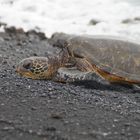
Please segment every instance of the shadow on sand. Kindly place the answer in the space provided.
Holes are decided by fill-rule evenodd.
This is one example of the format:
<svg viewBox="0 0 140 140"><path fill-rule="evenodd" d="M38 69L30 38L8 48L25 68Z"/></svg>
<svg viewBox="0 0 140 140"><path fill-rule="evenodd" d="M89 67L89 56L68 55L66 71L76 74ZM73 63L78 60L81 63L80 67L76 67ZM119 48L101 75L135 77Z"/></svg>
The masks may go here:
<svg viewBox="0 0 140 140"><path fill-rule="evenodd" d="M81 81L73 82L72 84L76 86L81 86L88 89L104 90L114 91L121 92L125 92L123 91L127 92L131 92L135 93L136 92L140 92L140 87L134 85L120 84L111 84L107 82L102 82L90 80L85 80L87 81Z"/></svg>

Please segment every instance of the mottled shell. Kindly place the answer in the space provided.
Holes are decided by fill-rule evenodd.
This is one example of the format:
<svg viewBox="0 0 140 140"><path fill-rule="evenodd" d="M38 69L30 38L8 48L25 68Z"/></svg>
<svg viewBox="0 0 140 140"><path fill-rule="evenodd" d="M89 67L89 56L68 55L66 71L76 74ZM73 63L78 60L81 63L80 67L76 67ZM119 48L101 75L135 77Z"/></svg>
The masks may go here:
<svg viewBox="0 0 140 140"><path fill-rule="evenodd" d="M63 39L66 40L68 49L71 54L76 57L86 58L91 64L95 65L100 69L105 71L111 74L115 74L117 76L122 77L129 80L133 80L140 81L140 44L137 43L129 40L115 37L97 36L77 36L62 34L56 34L56 35L59 39Z"/></svg>

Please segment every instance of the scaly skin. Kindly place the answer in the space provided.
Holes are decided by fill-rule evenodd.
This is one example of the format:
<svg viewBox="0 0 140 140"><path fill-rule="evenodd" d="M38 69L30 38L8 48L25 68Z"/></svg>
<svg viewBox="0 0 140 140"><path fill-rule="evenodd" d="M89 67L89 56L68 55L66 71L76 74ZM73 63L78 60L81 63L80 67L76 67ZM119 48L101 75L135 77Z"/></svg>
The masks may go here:
<svg viewBox="0 0 140 140"><path fill-rule="evenodd" d="M99 36L79 36L69 35L61 33L55 33L48 42L52 45L51 51L55 47L60 49L60 53L54 57L53 55L45 57L33 57L22 60L19 64L16 69L19 74L29 78L36 79L53 79L57 74L59 68L66 67L69 62L79 70L82 72L93 72L97 74L111 83L137 84L140 84L140 54L139 56L140 48L140 44L128 40L115 37Z"/></svg>
<svg viewBox="0 0 140 140"><path fill-rule="evenodd" d="M62 67L68 62L69 56L67 51L65 50L66 51L61 51L61 52L58 56L54 57L49 56L45 57L30 57L22 60L16 67L16 72L18 73L22 76L27 78L36 79L46 79L48 80L53 78L56 74L57 70L61 67Z"/></svg>

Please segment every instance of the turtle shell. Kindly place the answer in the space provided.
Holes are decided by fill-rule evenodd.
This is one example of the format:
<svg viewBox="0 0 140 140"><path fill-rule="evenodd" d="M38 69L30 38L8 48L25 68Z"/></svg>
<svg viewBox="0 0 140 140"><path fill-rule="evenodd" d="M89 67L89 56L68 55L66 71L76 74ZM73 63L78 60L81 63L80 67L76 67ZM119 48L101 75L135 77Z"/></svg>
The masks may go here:
<svg viewBox="0 0 140 140"><path fill-rule="evenodd" d="M115 75L119 77L122 77L129 80L140 81L140 44L136 43L136 42L125 39L113 37L99 36L68 36L70 37L66 40L68 41L68 46L67 46L70 53L75 57L85 58L87 60L93 65L96 65L97 68L111 74Z"/></svg>

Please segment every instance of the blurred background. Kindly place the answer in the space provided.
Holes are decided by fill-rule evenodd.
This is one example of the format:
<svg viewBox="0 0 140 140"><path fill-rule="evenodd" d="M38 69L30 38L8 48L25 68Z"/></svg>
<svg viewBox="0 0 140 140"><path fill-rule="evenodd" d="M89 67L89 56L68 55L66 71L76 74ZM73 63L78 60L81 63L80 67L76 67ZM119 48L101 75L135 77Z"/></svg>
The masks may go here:
<svg viewBox="0 0 140 140"><path fill-rule="evenodd" d="M62 32L74 34L87 34L94 35L101 34L121 36L129 38L135 40L139 40L140 36L140 0L69 0L71 1L65 0L0 0L0 22L5 23L9 26L22 27L26 31L30 29L35 29L36 31L40 31L45 33L48 38L55 32Z"/></svg>

